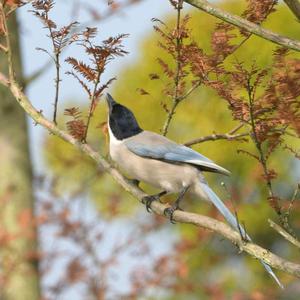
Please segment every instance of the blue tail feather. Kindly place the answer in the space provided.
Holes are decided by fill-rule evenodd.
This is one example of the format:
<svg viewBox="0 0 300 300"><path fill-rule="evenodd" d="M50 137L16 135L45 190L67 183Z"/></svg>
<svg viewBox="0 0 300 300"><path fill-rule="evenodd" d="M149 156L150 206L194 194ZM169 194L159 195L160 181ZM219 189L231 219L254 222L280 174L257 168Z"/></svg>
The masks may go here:
<svg viewBox="0 0 300 300"><path fill-rule="evenodd" d="M224 217L227 221L233 228L237 230L250 241L251 241L251 239L242 226L238 223L237 219L230 211L221 200L206 183L200 182L202 189L214 205ZM284 288L282 284L277 277L269 265L264 262L264 261L260 260L260 261L266 270L274 279L277 283L282 289Z"/></svg>

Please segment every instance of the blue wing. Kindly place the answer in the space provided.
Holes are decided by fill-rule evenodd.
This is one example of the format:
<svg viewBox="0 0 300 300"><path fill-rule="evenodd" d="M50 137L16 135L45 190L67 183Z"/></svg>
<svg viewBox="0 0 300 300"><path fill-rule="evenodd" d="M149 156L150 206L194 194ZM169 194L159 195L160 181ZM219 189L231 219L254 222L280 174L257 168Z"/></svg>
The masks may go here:
<svg viewBox="0 0 300 300"><path fill-rule="evenodd" d="M205 171L221 173L229 176L230 172L214 163L214 162L197 152L183 145L180 145L170 140L165 137L155 133L147 131L144 131L139 134L130 138L126 139L124 142L129 150L137 155L144 157L167 161L173 162L186 163L194 165Z"/></svg>

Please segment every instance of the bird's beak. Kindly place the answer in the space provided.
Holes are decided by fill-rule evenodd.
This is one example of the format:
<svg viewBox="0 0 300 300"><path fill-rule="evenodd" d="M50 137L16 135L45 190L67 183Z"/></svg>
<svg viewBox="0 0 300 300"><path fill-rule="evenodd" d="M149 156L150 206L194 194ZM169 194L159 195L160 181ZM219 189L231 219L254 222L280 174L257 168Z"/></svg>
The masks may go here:
<svg viewBox="0 0 300 300"><path fill-rule="evenodd" d="M116 103L116 102L113 98L109 93L107 93L106 98L108 104L109 110L110 112L112 109L113 105L117 104Z"/></svg>

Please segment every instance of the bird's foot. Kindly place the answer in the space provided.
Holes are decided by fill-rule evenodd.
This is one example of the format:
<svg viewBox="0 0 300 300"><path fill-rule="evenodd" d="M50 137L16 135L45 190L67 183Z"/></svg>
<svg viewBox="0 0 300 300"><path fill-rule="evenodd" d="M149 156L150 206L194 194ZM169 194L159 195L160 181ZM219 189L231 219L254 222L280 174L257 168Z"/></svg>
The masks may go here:
<svg viewBox="0 0 300 300"><path fill-rule="evenodd" d="M146 209L150 214L151 210L151 203L154 201L160 201L160 196L158 195L148 195L150 196L146 196L142 198L142 203L146 205Z"/></svg>
<svg viewBox="0 0 300 300"><path fill-rule="evenodd" d="M178 205L174 205L172 206L171 206L165 209L164 211L164 215L169 218L170 222L173 224L175 224L174 220L173 215L176 210L180 210L183 211L183 209L181 209Z"/></svg>

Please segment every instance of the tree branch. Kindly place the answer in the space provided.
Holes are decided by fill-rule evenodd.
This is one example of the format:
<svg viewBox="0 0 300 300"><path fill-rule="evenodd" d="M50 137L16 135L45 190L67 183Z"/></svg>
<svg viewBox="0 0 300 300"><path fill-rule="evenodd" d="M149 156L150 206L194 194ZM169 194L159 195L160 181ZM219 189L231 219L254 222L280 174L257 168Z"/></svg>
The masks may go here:
<svg viewBox="0 0 300 300"><path fill-rule="evenodd" d="M300 41L295 40L282 36L271 31L263 28L260 26L236 15L231 14L220 9L212 5L204 0L183 0L187 3L203 11L220 19L224 21L254 34L260 37L282 46L298 51L300 51ZM289 2L295 2L294 0Z"/></svg>
<svg viewBox="0 0 300 300"><path fill-rule="evenodd" d="M58 136L67 142L73 145L79 150L83 152L93 159L100 167L111 175L122 187L136 198L142 201L143 197L148 196L144 192L126 178L116 169L103 158L100 154L95 151L87 144L82 144L66 132L61 130L52 122L44 117L41 112L37 111L32 105L27 97L15 81L11 79L9 80L2 74L0 74L0 83L8 87L20 105L31 118L50 132ZM300 265L286 260L259 246L250 242L245 243L241 238L240 234L225 223L215 220L209 217L198 214L181 211L176 211L174 214L174 221L184 223L192 224L203 228L208 229L221 235L239 247L239 249L246 252L252 256L263 261L273 267L298 277L300 277ZM167 205L157 202L152 202L151 207L153 212L164 217L164 211Z"/></svg>
<svg viewBox="0 0 300 300"><path fill-rule="evenodd" d="M102 22L112 17L122 10L134 5L141 1L142 0L138 0L132 1L133 0L128 0L125 2L118 3L118 5L116 8L108 10L104 15L101 15L101 17L84 23L79 26L72 31L71 30L71 34L74 34L94 25L96 23ZM46 62L38 69L31 74L24 78L24 85L26 86L32 83L33 82L41 76L52 66L53 60L54 59L50 59ZM69 47L63 47L65 48L61 50L64 51Z"/></svg>
<svg viewBox="0 0 300 300"><path fill-rule="evenodd" d="M297 0L284 0L284 1L288 7L289 7L292 12L297 18L299 21L300 19L300 2Z"/></svg>
<svg viewBox="0 0 300 300"><path fill-rule="evenodd" d="M225 134L214 134L194 139L185 143L184 145L189 146L208 141L224 140L228 140L232 141L235 140L239 140L243 138L244 137L249 136L249 133L234 134L230 134L229 133Z"/></svg>
<svg viewBox="0 0 300 300"><path fill-rule="evenodd" d="M178 94L179 90L179 85L181 77L182 66L181 61L182 39L180 32L180 28L181 12L182 8L183 0L178 0L177 7L177 11L176 32L176 70L174 91L172 107L168 113L167 118L165 122L162 130L162 134L165 136L167 135L169 126L172 119L175 113L176 109L179 104L183 99L180 99Z"/></svg>
<svg viewBox="0 0 300 300"><path fill-rule="evenodd" d="M300 242L285 230L280 226L274 222L270 219L268 219L268 221L271 227L275 230L282 236L291 243L295 246L299 248L300 248Z"/></svg>

